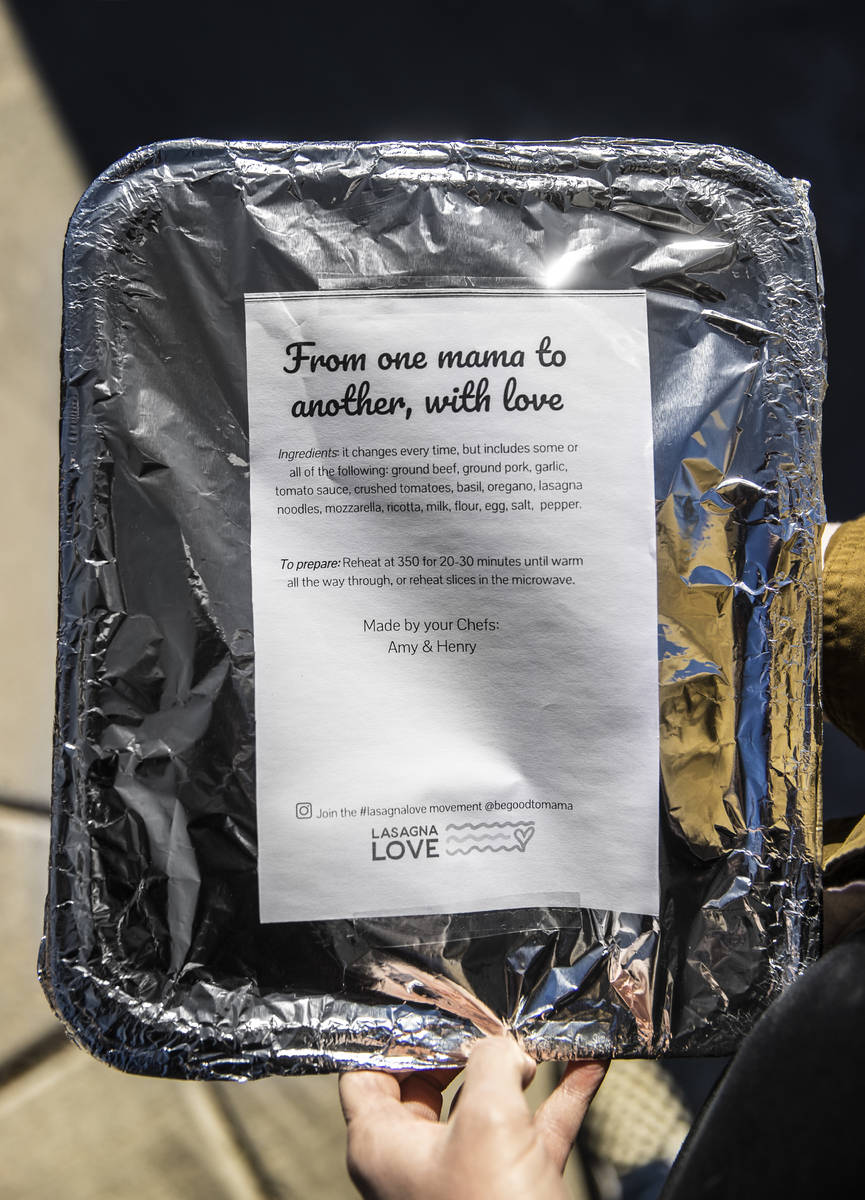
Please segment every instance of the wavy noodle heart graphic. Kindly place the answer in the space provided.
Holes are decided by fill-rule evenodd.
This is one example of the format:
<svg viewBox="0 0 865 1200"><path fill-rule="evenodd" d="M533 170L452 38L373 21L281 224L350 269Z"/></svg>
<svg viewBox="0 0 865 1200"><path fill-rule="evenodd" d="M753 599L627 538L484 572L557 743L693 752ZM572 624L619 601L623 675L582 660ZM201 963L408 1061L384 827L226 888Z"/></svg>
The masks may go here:
<svg viewBox="0 0 865 1200"><path fill-rule="evenodd" d="M530 821L511 822L501 821L451 824L446 825L446 853L450 855L460 854L467 855L472 851L509 852L524 852L535 833L535 823Z"/></svg>

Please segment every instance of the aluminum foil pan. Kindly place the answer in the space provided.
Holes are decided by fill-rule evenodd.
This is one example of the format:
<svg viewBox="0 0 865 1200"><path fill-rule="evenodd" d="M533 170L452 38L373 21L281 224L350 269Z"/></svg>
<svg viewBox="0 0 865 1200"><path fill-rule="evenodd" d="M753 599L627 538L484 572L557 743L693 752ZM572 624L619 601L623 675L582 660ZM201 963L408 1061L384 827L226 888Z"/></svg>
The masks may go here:
<svg viewBox="0 0 865 1200"><path fill-rule="evenodd" d="M511 1030L536 1058L727 1054L766 1007L818 953L820 531L819 416L825 380L821 274L805 186L732 149L589 138L560 144L269 144L187 141L142 148L111 168L88 189L70 223L64 267L60 603L50 882L39 970L50 1001L78 1040L105 1061L129 1071L194 1078L233 1078L366 1066L395 1069L462 1063L470 1041L489 1032ZM243 293L386 287L548 288L574 289L647 289L651 359L659 587L660 769L660 917L564 909L268 924L258 921L248 448Z"/></svg>

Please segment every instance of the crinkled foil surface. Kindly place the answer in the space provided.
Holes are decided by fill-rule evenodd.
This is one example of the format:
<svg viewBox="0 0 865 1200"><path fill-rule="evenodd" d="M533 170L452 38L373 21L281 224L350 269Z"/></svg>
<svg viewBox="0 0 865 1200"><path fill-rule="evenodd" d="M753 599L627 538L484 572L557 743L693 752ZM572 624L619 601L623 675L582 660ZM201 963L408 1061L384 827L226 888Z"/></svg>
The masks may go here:
<svg viewBox="0 0 865 1200"><path fill-rule="evenodd" d="M350 1068L459 1064L473 1038L511 1030L537 1058L725 1053L818 952L819 686L819 413L825 381L821 277L805 186L740 153L718 147L592 139L558 144L267 144L185 141L142 149L108 170L85 194L71 222L65 257L58 702L51 871L40 973L53 1005L81 1043L126 1070L203 1079ZM265 925L258 923L244 292L425 286L647 290L652 375L659 584L661 917L640 919L610 912L549 910Z"/></svg>

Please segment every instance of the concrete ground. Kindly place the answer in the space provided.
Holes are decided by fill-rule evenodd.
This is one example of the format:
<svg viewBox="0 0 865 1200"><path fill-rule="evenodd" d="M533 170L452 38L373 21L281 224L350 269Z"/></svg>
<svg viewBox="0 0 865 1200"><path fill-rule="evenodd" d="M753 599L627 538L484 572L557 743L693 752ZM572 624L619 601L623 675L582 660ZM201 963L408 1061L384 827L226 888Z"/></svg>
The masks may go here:
<svg viewBox="0 0 865 1200"><path fill-rule="evenodd" d="M356 1196L344 1169L344 1137L334 1078L271 1080L248 1086L191 1084L127 1077L96 1062L67 1041L36 980L36 959L46 884L56 616L58 356L60 332L60 265L65 225L86 182L4 7L0 5L0 261L3 265L0 299L0 444L0 511L4 512L0 576L0 614L4 636L0 698L0 1072L0 1197L31 1200L57 1195L67 1200L205 1198L235 1200Z"/></svg>
<svg viewBox="0 0 865 1200"><path fill-rule="evenodd" d="M0 698L0 1053L0 1198L39 1200L55 1195L67 1200L196 1200L338 1199L357 1195L344 1169L344 1135L334 1077L268 1080L246 1085L184 1083L129 1077L102 1065L68 1042L36 982L36 960L46 883L56 617L58 365L61 255L65 225L86 182L4 5L0 0L0 343L0 512L4 513L0 577L0 616L4 633ZM537 1099L549 1089L554 1074L546 1067L533 1087ZM578 1173L570 1170L572 1195L581 1195Z"/></svg>

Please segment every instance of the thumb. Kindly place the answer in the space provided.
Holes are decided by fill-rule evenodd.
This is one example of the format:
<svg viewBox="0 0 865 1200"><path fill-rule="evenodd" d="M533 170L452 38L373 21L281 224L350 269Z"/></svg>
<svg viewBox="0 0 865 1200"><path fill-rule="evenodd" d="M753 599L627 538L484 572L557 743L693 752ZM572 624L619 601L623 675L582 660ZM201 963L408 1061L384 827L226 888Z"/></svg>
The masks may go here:
<svg viewBox="0 0 865 1200"><path fill-rule="evenodd" d="M471 1051L465 1073L454 1120L462 1124L495 1116L497 1123L515 1122L522 1125L531 1118L523 1093L535 1075L536 1065L511 1037L491 1036L478 1041Z"/></svg>

